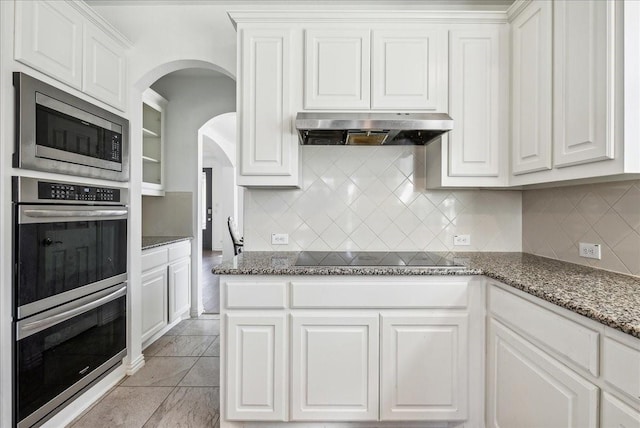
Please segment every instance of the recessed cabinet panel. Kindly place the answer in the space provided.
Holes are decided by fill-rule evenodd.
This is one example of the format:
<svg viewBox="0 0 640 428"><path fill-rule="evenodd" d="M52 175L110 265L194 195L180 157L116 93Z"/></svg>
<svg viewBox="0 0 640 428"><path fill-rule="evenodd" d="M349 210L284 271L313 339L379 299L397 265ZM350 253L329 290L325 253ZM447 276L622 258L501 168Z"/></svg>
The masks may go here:
<svg viewBox="0 0 640 428"><path fill-rule="evenodd" d="M447 39L445 30L398 30L373 30L372 53L372 96L371 105L372 109L416 109L434 111L446 111L447 83L447 54L446 49Z"/></svg>
<svg viewBox="0 0 640 428"><path fill-rule="evenodd" d="M382 315L381 372L381 420L461 420L466 418L467 406L467 317L463 315L433 316L396 316Z"/></svg>
<svg viewBox="0 0 640 428"><path fill-rule="evenodd" d="M285 420L285 343L284 339L285 329L285 315L252 316L229 314L227 318L227 386L226 390L227 420Z"/></svg>
<svg viewBox="0 0 640 428"><path fill-rule="evenodd" d="M370 30L350 30L346 29L326 30L306 29L305 34L304 109L368 109L370 105Z"/></svg>
<svg viewBox="0 0 640 428"><path fill-rule="evenodd" d="M32 1L15 1L16 12L15 51L15 59L43 72L75 88L80 89L82 84L82 34L83 18L78 11L64 1L48 1L32 0Z"/></svg>
<svg viewBox="0 0 640 428"><path fill-rule="evenodd" d="M169 295L170 323L177 319L190 308L191 271L191 266L190 257L183 260L170 264L168 268L169 276Z"/></svg>
<svg viewBox="0 0 640 428"><path fill-rule="evenodd" d="M241 105L239 106L240 134L239 138L240 152L239 185L246 185L241 176L293 176L293 150L297 155L297 139L292 129L293 115L290 110L290 100L291 34L290 30L264 29L240 29L241 51L240 75L238 80ZM265 177L258 185L270 185L269 179Z"/></svg>
<svg viewBox="0 0 640 428"><path fill-rule="evenodd" d="M539 1L530 4L512 23L513 75L512 122L512 173L519 174L551 169L552 135L552 49L551 2Z"/></svg>
<svg viewBox="0 0 640 428"><path fill-rule="evenodd" d="M449 176L490 176L494 177L499 175L499 156L500 144L499 125L508 119L498 116L501 93L499 85L500 81L500 50L498 29L479 29L477 30L456 30L450 32L450 101L450 115L454 121L454 129L448 133L449 149Z"/></svg>
<svg viewBox="0 0 640 428"><path fill-rule="evenodd" d="M598 426L598 388L500 324L493 320L490 322L488 348L489 368L488 377L488 415L487 426L498 428L515 427L545 427L594 428Z"/></svg>
<svg viewBox="0 0 640 428"><path fill-rule="evenodd" d="M93 27L85 25L84 50L83 88L85 92L120 109L124 108L125 99L126 81L125 59L122 48L116 44L113 40L101 31Z"/></svg>
<svg viewBox="0 0 640 428"><path fill-rule="evenodd" d="M602 394L601 407L601 428L640 428L640 412L638 409L634 409L608 393L604 392Z"/></svg>
<svg viewBox="0 0 640 428"><path fill-rule="evenodd" d="M292 359L291 420L378 420L378 316L317 315L311 316L292 315Z"/></svg>
<svg viewBox="0 0 640 428"><path fill-rule="evenodd" d="M613 12L616 2L602 1L553 1L554 25L554 166L561 167L613 158L614 141L613 136L613 105L614 94L612 66L613 62Z"/></svg>
<svg viewBox="0 0 640 428"><path fill-rule="evenodd" d="M142 290L142 333L141 342L144 343L152 336L168 324L167 285L167 270L165 265L154 270L143 273L141 278Z"/></svg>

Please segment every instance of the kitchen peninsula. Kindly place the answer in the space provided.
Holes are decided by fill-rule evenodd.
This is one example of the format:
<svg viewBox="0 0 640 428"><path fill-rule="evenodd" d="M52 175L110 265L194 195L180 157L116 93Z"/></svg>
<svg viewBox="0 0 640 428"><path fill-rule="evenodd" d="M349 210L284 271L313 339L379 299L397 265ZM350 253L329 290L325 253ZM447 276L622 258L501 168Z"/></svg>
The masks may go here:
<svg viewBox="0 0 640 428"><path fill-rule="evenodd" d="M514 426L527 421L543 426L573 419L575 426L595 426L599 412L606 421L637 421L640 390L640 284L638 278L523 253L450 253L446 256L465 267L297 266L298 252L247 252L213 270L221 276L222 325L221 330L221 426L244 426L242 421L308 421L381 421L406 421L407 426L422 420L421 426L481 426L486 421L507 420ZM533 415L528 409L545 409Z"/></svg>

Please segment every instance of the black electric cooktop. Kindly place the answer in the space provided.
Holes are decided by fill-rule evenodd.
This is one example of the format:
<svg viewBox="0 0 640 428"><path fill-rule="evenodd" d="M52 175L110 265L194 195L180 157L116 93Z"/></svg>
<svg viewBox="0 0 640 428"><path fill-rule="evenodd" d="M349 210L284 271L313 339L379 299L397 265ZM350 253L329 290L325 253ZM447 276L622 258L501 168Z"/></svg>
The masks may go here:
<svg viewBox="0 0 640 428"><path fill-rule="evenodd" d="M325 267L348 266L413 267L463 267L463 265L455 263L453 258L430 252L361 252L357 251L335 252L326 252L304 251L299 253L295 266L309 266Z"/></svg>

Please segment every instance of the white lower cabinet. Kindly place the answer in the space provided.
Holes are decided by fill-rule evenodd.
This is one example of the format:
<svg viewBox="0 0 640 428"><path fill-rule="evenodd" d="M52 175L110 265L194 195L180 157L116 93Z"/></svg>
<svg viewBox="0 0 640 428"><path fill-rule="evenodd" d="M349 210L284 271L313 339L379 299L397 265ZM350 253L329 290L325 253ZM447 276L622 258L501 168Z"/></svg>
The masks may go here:
<svg viewBox="0 0 640 428"><path fill-rule="evenodd" d="M307 315L292 315L292 351L291 416L292 420L378 420L378 313L351 316L327 314Z"/></svg>
<svg viewBox="0 0 640 428"><path fill-rule="evenodd" d="M487 426L504 428L513 427L596 428L598 424L598 387L586 380L498 322L492 319L489 324L488 357L488 417Z"/></svg>
<svg viewBox="0 0 640 428"><path fill-rule="evenodd" d="M167 270L164 266L143 273L141 281L142 287L142 341L143 343L155 334L163 329L168 324L167 301Z"/></svg>
<svg viewBox="0 0 640 428"><path fill-rule="evenodd" d="M189 310L191 302L190 303L191 269L191 261L189 257L186 257L177 262L171 263L168 267L169 280L168 284L169 288L169 322L177 320L184 313Z"/></svg>
<svg viewBox="0 0 640 428"><path fill-rule="evenodd" d="M244 314L229 314L226 319L227 351L227 420L285 420L285 390L286 386L285 375L285 357L286 353L285 336L285 314L248 315Z"/></svg>
<svg viewBox="0 0 640 428"><path fill-rule="evenodd" d="M600 428L640 428L640 409L635 407L635 409L608 393L603 392L601 402L601 419Z"/></svg>
<svg viewBox="0 0 640 428"><path fill-rule="evenodd" d="M383 314L381 318L381 404L380 416L382 420L465 420L467 415L467 367L468 363L467 330L467 315L415 315L407 316Z"/></svg>

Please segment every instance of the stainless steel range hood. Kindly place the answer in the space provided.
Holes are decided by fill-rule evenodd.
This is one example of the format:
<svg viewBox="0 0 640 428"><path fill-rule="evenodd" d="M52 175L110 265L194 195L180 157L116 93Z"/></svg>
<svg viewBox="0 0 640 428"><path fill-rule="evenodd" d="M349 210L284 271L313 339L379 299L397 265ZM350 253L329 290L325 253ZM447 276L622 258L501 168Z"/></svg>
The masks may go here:
<svg viewBox="0 0 640 428"><path fill-rule="evenodd" d="M296 118L296 127L298 131L300 143L304 145L424 145L453 128L453 121L450 116L444 113L319 113L299 112Z"/></svg>

